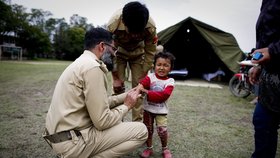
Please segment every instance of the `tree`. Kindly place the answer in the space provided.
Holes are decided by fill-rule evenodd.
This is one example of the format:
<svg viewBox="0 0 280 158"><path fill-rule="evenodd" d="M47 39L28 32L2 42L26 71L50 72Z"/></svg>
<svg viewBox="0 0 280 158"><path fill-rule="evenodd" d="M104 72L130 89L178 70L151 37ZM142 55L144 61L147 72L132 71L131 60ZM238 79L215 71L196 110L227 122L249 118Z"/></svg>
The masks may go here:
<svg viewBox="0 0 280 158"><path fill-rule="evenodd" d="M57 23L57 19L51 18L50 18L46 21L45 26L45 30L46 32L49 36L51 42L52 42L54 37L52 36L54 36Z"/></svg>
<svg viewBox="0 0 280 158"><path fill-rule="evenodd" d="M19 39L18 40L19 45L24 46L25 50L26 48L28 52L28 56L31 58L38 57L42 57L49 56L51 51L51 44L47 34L46 33L41 31L38 27L26 25L27 26L23 26L23 29L18 32Z"/></svg>
<svg viewBox="0 0 280 158"><path fill-rule="evenodd" d="M66 36L65 40L67 48L68 48L65 53L65 59L68 60L74 60L78 57L79 57L81 53L83 50L83 44L85 32L85 29L81 27L72 27L66 31Z"/></svg>
<svg viewBox="0 0 280 158"><path fill-rule="evenodd" d="M46 22L48 17L53 15L52 14L52 13L48 11L44 11L41 9L31 9L31 12L28 17L29 23L34 26L38 27L42 31L47 32L46 29Z"/></svg>
<svg viewBox="0 0 280 158"><path fill-rule="evenodd" d="M54 48L56 55L57 58L59 59L74 60L80 55L83 50L83 41L85 33L88 28L93 27L91 24L86 23L87 19L83 17L81 17L76 14L74 14L70 19L70 25L68 25L65 21L65 19L58 19L57 21L57 25L56 32L54 36Z"/></svg>
<svg viewBox="0 0 280 158"><path fill-rule="evenodd" d="M48 34L44 32L44 25L46 16L52 15L51 14L51 13L36 9L32 9L32 13L27 13L25 8L24 7L16 4L12 5L12 10L14 14L14 22L17 26L13 29L16 34L17 38L17 45L22 46L28 52L28 56L31 58L38 56L48 55L51 51L51 45Z"/></svg>
<svg viewBox="0 0 280 158"><path fill-rule="evenodd" d="M73 14L70 18L70 26L73 27L80 27L85 29L86 30L87 30L92 27L94 26L92 24L88 24L87 22L87 18L80 16L77 14Z"/></svg>
<svg viewBox="0 0 280 158"><path fill-rule="evenodd" d="M57 59L63 59L63 56L65 56L65 52L67 52L66 50L68 49L66 45L66 41L63 39L66 39L66 30L67 30L71 27L66 23L64 18L61 18L56 20L56 27L54 37L54 41L53 45L55 53Z"/></svg>
<svg viewBox="0 0 280 158"><path fill-rule="evenodd" d="M12 8L6 4L4 2L0 1L0 18L1 16L0 21L0 35L3 36L12 31L15 26L14 22L13 21L13 17L14 17L13 15Z"/></svg>
<svg viewBox="0 0 280 158"><path fill-rule="evenodd" d="M28 13L26 13L26 8L24 8L24 7L20 5L15 4L10 7L12 7L13 17L14 15L13 20L15 27L13 28L15 33L16 33L24 28L22 27L30 24L28 24L27 16L28 18Z"/></svg>

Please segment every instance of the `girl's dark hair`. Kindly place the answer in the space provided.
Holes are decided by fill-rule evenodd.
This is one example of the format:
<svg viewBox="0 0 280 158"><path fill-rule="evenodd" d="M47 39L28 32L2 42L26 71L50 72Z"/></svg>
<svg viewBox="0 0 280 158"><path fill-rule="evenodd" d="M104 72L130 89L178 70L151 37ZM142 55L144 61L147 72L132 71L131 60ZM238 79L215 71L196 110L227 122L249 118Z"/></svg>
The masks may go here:
<svg viewBox="0 0 280 158"><path fill-rule="evenodd" d="M125 5L122 11L122 19L124 24L128 29L129 32L134 33L138 33L143 32L147 24L149 17L149 12L145 5L140 3L141 2L133 1L135 2L130 2Z"/></svg>
<svg viewBox="0 0 280 158"><path fill-rule="evenodd" d="M89 50L93 48L98 44L101 42L104 42L111 43L113 39L112 38L112 34L108 31L100 27L95 27L97 28L92 28L86 32L84 40L84 48L85 50Z"/></svg>
<svg viewBox="0 0 280 158"><path fill-rule="evenodd" d="M168 52L160 52L156 54L154 58L154 65L155 65L158 58L160 58L169 59L171 64L171 71L173 69L175 60L176 59L174 55Z"/></svg>

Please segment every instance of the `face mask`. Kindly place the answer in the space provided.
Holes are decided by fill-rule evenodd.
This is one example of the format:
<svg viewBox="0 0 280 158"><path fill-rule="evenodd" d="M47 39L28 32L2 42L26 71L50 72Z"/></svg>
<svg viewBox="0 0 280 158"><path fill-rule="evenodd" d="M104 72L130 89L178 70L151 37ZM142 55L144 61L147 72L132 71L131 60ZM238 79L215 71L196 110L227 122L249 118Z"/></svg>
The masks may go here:
<svg viewBox="0 0 280 158"><path fill-rule="evenodd" d="M110 50L106 48L104 53L101 58L101 59L107 67L108 70L111 71L113 70L113 56Z"/></svg>

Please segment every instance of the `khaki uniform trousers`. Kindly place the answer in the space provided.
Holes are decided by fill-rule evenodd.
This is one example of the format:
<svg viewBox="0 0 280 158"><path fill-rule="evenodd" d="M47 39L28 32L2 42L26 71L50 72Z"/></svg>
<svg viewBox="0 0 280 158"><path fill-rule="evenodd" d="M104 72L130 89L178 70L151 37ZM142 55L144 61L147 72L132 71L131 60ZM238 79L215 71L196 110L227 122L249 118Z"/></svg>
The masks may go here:
<svg viewBox="0 0 280 158"><path fill-rule="evenodd" d="M132 88L137 86L140 80L146 76L148 72L148 70L146 67L144 59L145 59L144 52L144 48L139 48L130 52L125 51L124 49L120 49L118 53L116 60L115 58L116 66L116 70L118 73L119 78L124 82L126 78L126 69L128 64L131 71L131 76ZM138 101L135 106L132 110L132 121L142 121L143 117L143 110L142 106L143 102L143 99L138 99Z"/></svg>
<svg viewBox="0 0 280 158"><path fill-rule="evenodd" d="M90 157L99 158L111 158L120 157L128 153L133 151L137 148L141 146L146 141L148 136L146 127L143 123L137 122L123 122L119 124L106 130L100 131L93 127L88 128L80 131L83 136L77 137L74 133L70 133L74 139L66 141L60 143L52 144L53 149L59 157L68 158L86 158ZM67 151L61 154L60 151Z"/></svg>

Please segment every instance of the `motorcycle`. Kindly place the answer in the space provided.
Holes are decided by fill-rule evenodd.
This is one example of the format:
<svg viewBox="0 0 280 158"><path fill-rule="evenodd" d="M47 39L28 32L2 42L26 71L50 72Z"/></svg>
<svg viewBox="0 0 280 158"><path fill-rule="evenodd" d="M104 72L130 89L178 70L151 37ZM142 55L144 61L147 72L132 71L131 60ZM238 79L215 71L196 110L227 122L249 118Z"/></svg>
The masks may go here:
<svg viewBox="0 0 280 158"><path fill-rule="evenodd" d="M240 70L238 73L234 74L234 76L230 79L229 84L229 89L232 94L237 97L240 97L245 98L249 96L249 95L254 93L254 85L252 85L249 81L249 71L251 67L255 66L256 65L252 63L251 60L246 59L238 63L240 66Z"/></svg>

